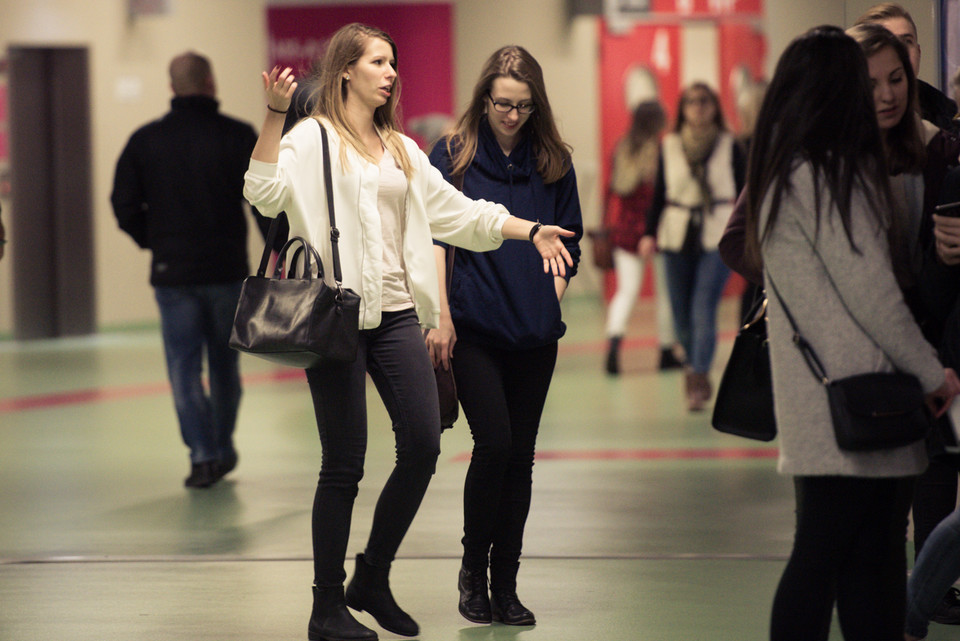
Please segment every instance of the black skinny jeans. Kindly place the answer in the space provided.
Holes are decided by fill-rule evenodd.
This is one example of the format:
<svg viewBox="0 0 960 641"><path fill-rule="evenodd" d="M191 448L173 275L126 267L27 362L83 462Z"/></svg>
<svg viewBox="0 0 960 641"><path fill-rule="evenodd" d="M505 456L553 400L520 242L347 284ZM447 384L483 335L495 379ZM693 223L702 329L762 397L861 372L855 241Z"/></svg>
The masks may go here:
<svg viewBox="0 0 960 641"><path fill-rule="evenodd" d="M526 350L503 350L459 339L454 348L453 366L459 399L474 440L474 447L464 486L464 566L478 571L490 567L491 590L515 590L524 529L530 506L535 445L541 417L557 357L557 343Z"/></svg>
<svg viewBox="0 0 960 641"><path fill-rule="evenodd" d="M906 592L906 555L904 542L915 477L891 478L872 478L825 476L795 477L797 525L793 551L779 583L773 606L770 639L774 641L824 641L828 639L833 607L835 603L844 641L902 641L904 632Z"/></svg>
<svg viewBox="0 0 960 641"><path fill-rule="evenodd" d="M417 317L413 310L384 312L381 324L377 329L361 331L358 356L354 363L327 363L306 371L314 405L322 450L321 469L313 507L312 525L315 581L318 587L341 586L346 578L344 564L354 502L363 473L367 440L366 373L370 374L391 418L396 441L396 464L378 499L365 555L366 561L374 566L389 567L419 507L435 469L440 446L440 418L436 382Z"/></svg>

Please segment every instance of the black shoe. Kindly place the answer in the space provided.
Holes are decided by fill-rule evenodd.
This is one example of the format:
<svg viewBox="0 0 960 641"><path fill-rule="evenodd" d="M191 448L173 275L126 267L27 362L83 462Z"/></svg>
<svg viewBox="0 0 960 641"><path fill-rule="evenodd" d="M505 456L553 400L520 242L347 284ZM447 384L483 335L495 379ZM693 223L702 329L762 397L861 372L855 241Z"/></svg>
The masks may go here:
<svg viewBox="0 0 960 641"><path fill-rule="evenodd" d="M192 464L190 475L184 480L184 486L192 488L207 488L213 485L219 478L217 474L217 465L216 461L207 461L205 462Z"/></svg>
<svg viewBox="0 0 960 641"><path fill-rule="evenodd" d="M622 339L620 336L610 337L607 356L605 364L605 370L607 374L615 376L620 374L619 356L619 352Z"/></svg>
<svg viewBox="0 0 960 641"><path fill-rule="evenodd" d="M459 611L464 618L474 623L486 624L492 621L491 605L487 588L487 575L486 568L478 571L472 571L462 566L460 570L458 579L459 599Z"/></svg>
<svg viewBox="0 0 960 641"><path fill-rule="evenodd" d="M526 625L534 625L536 621L534 614L521 604L515 592L498 590L491 593L491 610L493 620L509 625L521 626Z"/></svg>
<svg viewBox="0 0 960 641"><path fill-rule="evenodd" d="M357 554L355 572L345 591L346 605L358 611L366 611L375 618L379 625L390 632L404 636L416 636L419 632L419 625L397 605L390 590L388 580L389 568L376 567L368 564L362 554Z"/></svg>
<svg viewBox="0 0 960 641"><path fill-rule="evenodd" d="M662 371L682 368L684 364L682 360L678 359L671 347L662 347L659 364L659 370Z"/></svg>
<svg viewBox="0 0 960 641"><path fill-rule="evenodd" d="M234 450L232 453L217 461L217 480L224 477L225 475L234 470L238 462L238 455Z"/></svg>
<svg viewBox="0 0 960 641"><path fill-rule="evenodd" d="M319 588L313 585L313 608L308 627L308 641L378 641L376 632L359 623L348 610L345 604L343 586Z"/></svg>
<svg viewBox="0 0 960 641"><path fill-rule="evenodd" d="M960 591L956 588L951 587L938 605L934 613L931 617L931 621L943 624L952 625L960 625Z"/></svg>

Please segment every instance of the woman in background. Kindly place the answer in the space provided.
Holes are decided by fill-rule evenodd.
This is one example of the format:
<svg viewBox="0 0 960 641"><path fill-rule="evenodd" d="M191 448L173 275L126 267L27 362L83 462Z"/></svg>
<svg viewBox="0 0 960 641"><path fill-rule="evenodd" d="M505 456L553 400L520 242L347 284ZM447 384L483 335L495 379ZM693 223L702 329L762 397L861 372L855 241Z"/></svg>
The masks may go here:
<svg viewBox="0 0 960 641"><path fill-rule="evenodd" d="M456 250L448 306L442 309L440 328L427 333L427 341L434 363L453 367L458 396L475 442L464 486L464 549L459 581L459 612L471 622L488 623L493 620L512 625L533 625L537 618L517 597L517 579L525 524L529 512L536 438L557 355L558 339L566 332L559 305L570 278L576 273L582 229L580 204L570 151L559 135L545 89L542 71L536 60L523 47L509 46L497 50L485 63L470 104L450 136L437 142L429 158L449 181L461 186L465 195L504 205L516 216L541 224L557 225L577 233L563 240L574 265L563 275L530 272L542 263L542 257L521 244L506 245L491 253ZM436 247L440 283L445 283L443 247Z"/></svg>
<svg viewBox="0 0 960 641"><path fill-rule="evenodd" d="M617 200L616 216L604 224L609 229L616 280L616 290L608 305L606 332L609 346L605 366L607 373L617 376L620 372L620 348L633 309L640 291L645 262L639 255L640 242L645 226L646 215L652 203L658 167L660 135L665 125L666 116L661 105L656 100L639 103L634 110L630 130L617 144L613 158L608 198ZM656 314L660 353L659 370L671 369L683 364L676 354L673 322L663 269L662 260L655 260L656 283Z"/></svg>
<svg viewBox="0 0 960 641"><path fill-rule="evenodd" d="M688 410L701 411L713 393L709 378L716 345L716 311L730 272L721 259L717 247L743 183L744 161L742 150L726 127L717 94L705 83L694 83L681 93L675 130L664 138L661 147L660 167L653 202L640 246L641 258L648 258L657 250L663 253L667 280L676 332L686 355L685 391Z"/></svg>

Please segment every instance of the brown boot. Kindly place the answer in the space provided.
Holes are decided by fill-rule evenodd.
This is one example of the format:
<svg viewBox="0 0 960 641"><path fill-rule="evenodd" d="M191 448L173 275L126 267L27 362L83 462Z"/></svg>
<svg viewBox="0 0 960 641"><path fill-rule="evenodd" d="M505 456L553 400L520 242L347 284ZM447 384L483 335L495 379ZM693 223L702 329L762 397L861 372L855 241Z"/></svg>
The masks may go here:
<svg viewBox="0 0 960 641"><path fill-rule="evenodd" d="M709 380L707 374L698 373L688 370L686 377L687 398L689 411L694 412L702 411L710 397L712 392Z"/></svg>

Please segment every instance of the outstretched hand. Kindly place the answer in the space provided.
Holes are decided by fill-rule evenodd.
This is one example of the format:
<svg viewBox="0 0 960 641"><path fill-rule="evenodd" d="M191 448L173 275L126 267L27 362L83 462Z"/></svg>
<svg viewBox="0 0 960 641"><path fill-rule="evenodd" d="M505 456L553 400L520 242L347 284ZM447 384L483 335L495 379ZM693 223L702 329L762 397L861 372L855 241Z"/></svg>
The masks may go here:
<svg viewBox="0 0 960 641"><path fill-rule="evenodd" d="M293 94L297 86L291 67L287 67L282 70L277 65L268 73L264 71L262 75L268 107L279 112L284 112L288 110L291 103Z"/></svg>
<svg viewBox="0 0 960 641"><path fill-rule="evenodd" d="M555 276L566 276L566 265L573 266L573 260L561 238L575 236L575 232L567 230L555 225L543 225L537 232L533 239L534 245L543 258L544 272L551 273Z"/></svg>

